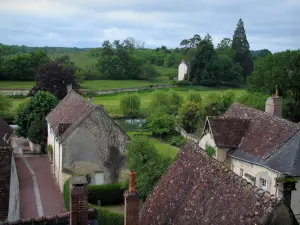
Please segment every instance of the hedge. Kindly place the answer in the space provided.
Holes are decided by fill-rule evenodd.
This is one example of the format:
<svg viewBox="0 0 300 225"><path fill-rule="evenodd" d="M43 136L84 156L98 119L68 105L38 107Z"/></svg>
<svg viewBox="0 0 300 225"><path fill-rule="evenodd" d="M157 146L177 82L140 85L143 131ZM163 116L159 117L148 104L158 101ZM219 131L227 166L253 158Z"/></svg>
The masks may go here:
<svg viewBox="0 0 300 225"><path fill-rule="evenodd" d="M97 204L97 200L101 200L101 205L111 205L122 204L124 201L123 193L124 195L124 189L122 188L122 184L117 183L115 184L93 185L89 185L88 188L89 195L88 197L89 203L93 204Z"/></svg>
<svg viewBox="0 0 300 225"><path fill-rule="evenodd" d="M70 189L69 185L70 183L70 179L68 179L64 184L63 194L65 207L68 212L70 209Z"/></svg>
<svg viewBox="0 0 300 225"><path fill-rule="evenodd" d="M95 205L89 204L89 208L95 208L97 211L98 212L99 224L104 225L124 225L124 215L123 213L113 212L109 210L102 207L97 206Z"/></svg>

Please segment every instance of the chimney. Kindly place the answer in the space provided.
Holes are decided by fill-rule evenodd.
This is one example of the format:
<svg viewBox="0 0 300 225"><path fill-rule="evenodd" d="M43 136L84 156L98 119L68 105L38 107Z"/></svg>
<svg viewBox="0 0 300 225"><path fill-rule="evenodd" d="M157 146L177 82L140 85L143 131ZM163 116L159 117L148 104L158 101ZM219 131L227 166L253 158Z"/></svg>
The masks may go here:
<svg viewBox="0 0 300 225"><path fill-rule="evenodd" d="M279 190L281 192L284 204L289 207L291 206L291 203L292 191L296 190L296 185L297 181L294 177L290 176L282 176L284 177L280 177L276 178L276 182Z"/></svg>
<svg viewBox="0 0 300 225"><path fill-rule="evenodd" d="M268 98L266 102L265 111L267 113L271 114L275 116L282 117L282 105L281 98L280 98L278 89L276 87L276 91L275 96L271 97Z"/></svg>
<svg viewBox="0 0 300 225"><path fill-rule="evenodd" d="M124 196L125 198L124 200L125 204L124 223L124 225L138 225L139 219L139 198L137 192L136 194L135 185L135 172L130 172L130 178L129 187L129 191L125 192Z"/></svg>
<svg viewBox="0 0 300 225"><path fill-rule="evenodd" d="M67 95L72 89L72 84L67 84Z"/></svg>
<svg viewBox="0 0 300 225"><path fill-rule="evenodd" d="M87 225L88 223L88 192L87 181L85 176L75 176L70 179L70 225Z"/></svg>

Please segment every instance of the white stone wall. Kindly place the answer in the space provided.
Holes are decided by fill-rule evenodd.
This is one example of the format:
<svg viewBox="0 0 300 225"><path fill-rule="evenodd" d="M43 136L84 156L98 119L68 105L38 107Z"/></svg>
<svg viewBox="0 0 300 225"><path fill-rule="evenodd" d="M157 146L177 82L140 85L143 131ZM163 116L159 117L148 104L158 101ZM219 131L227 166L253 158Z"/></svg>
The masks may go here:
<svg viewBox="0 0 300 225"><path fill-rule="evenodd" d="M299 222L300 218L300 177L298 177L297 180L298 182L296 184L296 190L292 192L292 194L291 207L295 215Z"/></svg>
<svg viewBox="0 0 300 225"><path fill-rule="evenodd" d="M267 191L274 195L278 196L278 190L276 186L276 182L275 180L280 174L261 166L242 161L237 159L231 158L231 168L236 174L240 175L240 170L242 167L244 175L243 177L251 183L257 186L258 187L260 187L260 178L265 179L268 183L266 192ZM254 177L256 177L256 180L254 184L249 178L245 177L245 173L247 173Z"/></svg>
<svg viewBox="0 0 300 225"><path fill-rule="evenodd" d="M19 192L19 181L16 167L14 154L13 156L12 154L11 168L10 187L9 207L9 208L7 221L14 221L20 219L20 211Z"/></svg>
<svg viewBox="0 0 300 225"><path fill-rule="evenodd" d="M178 68L178 80L184 80L184 77L187 72L187 65L183 62L182 61Z"/></svg>

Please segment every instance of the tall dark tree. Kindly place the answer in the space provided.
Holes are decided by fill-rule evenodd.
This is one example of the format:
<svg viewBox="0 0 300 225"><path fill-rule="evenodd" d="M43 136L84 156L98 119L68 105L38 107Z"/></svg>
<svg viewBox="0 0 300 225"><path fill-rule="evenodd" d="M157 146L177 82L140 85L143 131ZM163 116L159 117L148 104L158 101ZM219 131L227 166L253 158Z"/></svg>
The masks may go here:
<svg viewBox="0 0 300 225"><path fill-rule="evenodd" d="M235 62L240 64L242 68L242 74L244 78L244 81L246 81L246 77L252 73L253 71L253 62L251 57L250 48L246 35L245 29L244 28L244 24L242 20L243 19L239 19L236 29L233 36L232 44L232 48L234 51L234 58Z"/></svg>
<svg viewBox="0 0 300 225"><path fill-rule="evenodd" d="M50 92L55 95L58 99L62 99L66 96L67 92L67 85L72 83L72 87L75 91L79 90L79 85L76 81L74 74L74 72L75 72L73 68L69 66L62 66L58 63L54 61L52 61L48 63L41 66L38 72L38 74L36 80L36 86L32 88L29 94L29 95L33 95L39 90L49 91Z"/></svg>

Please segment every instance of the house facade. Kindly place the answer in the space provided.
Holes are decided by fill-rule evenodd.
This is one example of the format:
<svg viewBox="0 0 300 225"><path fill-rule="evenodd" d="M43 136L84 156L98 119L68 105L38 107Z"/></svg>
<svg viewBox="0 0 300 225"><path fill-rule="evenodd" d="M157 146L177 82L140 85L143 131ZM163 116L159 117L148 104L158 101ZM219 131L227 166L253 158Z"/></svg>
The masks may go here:
<svg viewBox="0 0 300 225"><path fill-rule="evenodd" d="M211 145L215 150L214 158L222 162L229 168L252 184L276 196L280 197L284 196L282 190L277 184L278 177L287 176L297 181L295 188L292 192L291 197L291 207L297 219L300 220L300 125L281 118L281 100L277 93L276 96L269 98L266 103L266 108L265 112L260 111L235 103L220 117L208 117L205 123L204 129L199 141L199 146L204 149Z"/></svg>
<svg viewBox="0 0 300 225"><path fill-rule="evenodd" d="M186 62L183 60L182 61L179 65L178 68L178 78L179 82L180 80L184 80L185 74L187 73L188 69Z"/></svg>
<svg viewBox="0 0 300 225"><path fill-rule="evenodd" d="M58 104L56 108L52 110L46 118L48 126L48 145L52 146L52 150L51 157L53 165L53 170L62 191L64 182L72 175L88 175L91 184L100 184L116 182L119 176L120 171L123 166L123 154L129 137L124 132L109 116L104 110L103 106L98 105L94 105L89 101L85 100L72 89L63 100Z"/></svg>

